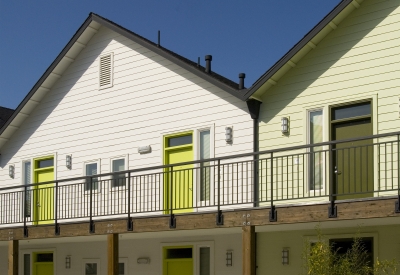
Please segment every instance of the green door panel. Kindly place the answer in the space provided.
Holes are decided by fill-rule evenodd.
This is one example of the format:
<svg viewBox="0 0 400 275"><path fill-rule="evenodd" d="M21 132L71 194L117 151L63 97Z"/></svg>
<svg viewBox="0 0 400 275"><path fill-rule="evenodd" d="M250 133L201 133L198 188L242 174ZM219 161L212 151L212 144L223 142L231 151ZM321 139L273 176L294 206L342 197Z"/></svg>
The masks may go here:
<svg viewBox="0 0 400 275"><path fill-rule="evenodd" d="M176 260L174 261L167 261L166 264L166 274L164 275L192 275L193 273L193 262L191 259L190 261L186 260Z"/></svg>
<svg viewBox="0 0 400 275"><path fill-rule="evenodd" d="M168 182L166 191L168 192L167 198L168 204L165 206L170 207L171 205L171 188L172 190L172 206L175 213L190 212L192 211L193 203L193 164L188 165L173 166L173 173L169 173L167 181ZM166 151L166 158L167 164L173 164L177 163L193 161L193 151L192 146L187 146L182 148L172 149ZM172 175L172 181L170 180Z"/></svg>
<svg viewBox="0 0 400 275"><path fill-rule="evenodd" d="M53 263L34 263L33 271L33 275L54 275L53 267Z"/></svg>
<svg viewBox="0 0 400 275"><path fill-rule="evenodd" d="M193 170L194 164L182 165L165 169L164 186L164 213L169 214L171 209L176 213L193 212ZM193 132L192 131L170 135L164 137L164 164L173 164L185 162L189 162L194 160L193 149Z"/></svg>
<svg viewBox="0 0 400 275"><path fill-rule="evenodd" d="M374 160L373 149L373 141L370 139L360 141L341 143L336 145L335 162L336 170L337 170L335 183L337 196L336 199L349 199L369 197L373 196L374 183L373 158ZM353 121L334 124L332 127L332 136L334 140L338 140L369 136L373 134L371 119L365 119L363 120ZM363 193L361 194L349 195L345 196L341 195L347 193Z"/></svg>
<svg viewBox="0 0 400 275"><path fill-rule="evenodd" d="M49 183L47 184L42 184L35 187L34 192L34 202L33 200L34 218L35 224L48 224L54 222L54 183ZM37 168L36 163L39 160L35 160L34 177L35 183L38 183L52 181L54 180L54 167L52 166L47 167L43 168Z"/></svg>

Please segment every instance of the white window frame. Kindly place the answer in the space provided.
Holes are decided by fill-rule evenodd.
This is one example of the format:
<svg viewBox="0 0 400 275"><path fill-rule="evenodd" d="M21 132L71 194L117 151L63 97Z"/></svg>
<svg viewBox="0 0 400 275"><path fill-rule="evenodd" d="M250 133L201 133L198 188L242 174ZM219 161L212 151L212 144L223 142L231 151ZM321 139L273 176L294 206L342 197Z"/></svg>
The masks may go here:
<svg viewBox="0 0 400 275"><path fill-rule="evenodd" d="M30 174L31 184L33 183L33 175L34 177L33 170L33 161L30 159L25 159L21 161L21 186L26 186L25 179L26 172L25 169L25 164L29 162L31 166L31 168L29 172L28 173ZM31 217L33 214L33 209L32 205L33 205L32 196L31 198L31 205L30 209ZM27 190L31 190L32 188L33 187L28 187ZM30 195L33 196L33 193L30 193ZM24 211L23 207L22 210L23 211Z"/></svg>
<svg viewBox="0 0 400 275"><path fill-rule="evenodd" d="M93 259L84 259L86 258L82 259L82 275L86 275L85 265L87 264L91 264L96 263L97 265L97 274L95 275L99 275L103 274L101 272L100 259L97 258Z"/></svg>
<svg viewBox="0 0 400 275"><path fill-rule="evenodd" d="M86 173L86 167L87 165L96 163L97 165L98 170L97 174L101 174L101 160L99 159L93 159L95 160L91 160L83 162L83 176L87 176ZM98 177L98 188L93 190L92 189L92 193L100 193L101 191L101 179L102 178ZM85 191L85 186L84 189L84 193L87 195L91 194L90 193L90 189L86 190ZM83 183L86 184L86 182Z"/></svg>
<svg viewBox="0 0 400 275"><path fill-rule="evenodd" d="M98 84L99 90L105 89L113 87L113 77L114 69L113 71L114 65L114 53L112 52L108 52L110 53L105 53L99 56L98 63ZM111 65L110 72L110 84L102 86L101 85L100 81L101 69L101 58L110 55L111 57L111 62L110 60Z"/></svg>
<svg viewBox="0 0 400 275"><path fill-rule="evenodd" d="M127 154L125 155L121 155L113 157L110 158L109 166L110 168L110 173L113 173L113 161L115 160L124 159L125 165L123 172L129 170L129 159ZM116 186L112 186L112 182L113 178L114 177L110 176L110 190L113 191L122 191L126 189L127 185L127 183L123 186L118 187ZM129 174L126 174L126 178L128 175Z"/></svg>
<svg viewBox="0 0 400 275"><path fill-rule="evenodd" d="M320 106L322 107L316 107L308 109L307 108L306 115L306 144L310 145L311 138L310 115L312 112L321 111L322 113L322 142L326 141L326 111L326 107ZM304 170L305 168L307 172L306 174L306 178L304 179L307 186L306 191L307 189L311 196L316 195L318 195L325 192L327 183L325 179L326 169L326 167L327 163L325 163L325 159L323 156L322 183L322 188L318 189L311 189L310 186L311 175L310 174L309 159L308 161L309 155L307 158L307 163L304 164ZM326 149L325 146L321 149L324 150ZM310 152L310 148L306 151ZM301 164L296 164L299 165Z"/></svg>
<svg viewBox="0 0 400 275"><path fill-rule="evenodd" d="M200 201L200 184L201 176L200 171L194 170L194 179L196 179L196 187L194 191L194 198L198 199L197 204L200 207L205 206L209 206L212 204L214 196L214 176L215 170L211 166L210 173L209 200ZM214 125L206 127L200 127L195 130L194 139L194 144L195 148L194 159L196 160L200 160L201 151L200 144L200 133L206 131L210 131L210 158L214 158L215 146ZM200 167L200 163L196 166Z"/></svg>

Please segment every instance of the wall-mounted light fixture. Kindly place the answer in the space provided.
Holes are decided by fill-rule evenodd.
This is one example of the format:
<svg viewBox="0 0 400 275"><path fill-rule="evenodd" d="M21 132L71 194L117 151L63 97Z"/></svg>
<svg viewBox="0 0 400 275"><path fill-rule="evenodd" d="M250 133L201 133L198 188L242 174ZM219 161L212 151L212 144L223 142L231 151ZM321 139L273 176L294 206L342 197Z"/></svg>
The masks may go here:
<svg viewBox="0 0 400 275"><path fill-rule="evenodd" d="M138 147L138 153L141 154L151 153L151 146L149 145L145 146L142 146Z"/></svg>
<svg viewBox="0 0 400 275"><path fill-rule="evenodd" d="M71 267L71 256L69 255L67 255L65 259L65 267L66 269L70 269Z"/></svg>
<svg viewBox="0 0 400 275"><path fill-rule="evenodd" d="M10 178L14 178L15 174L15 166L13 165L9 165L9 174Z"/></svg>
<svg viewBox="0 0 400 275"><path fill-rule="evenodd" d="M226 127L225 130L225 139L227 143L232 143L233 136L232 131L233 133L232 128L233 127Z"/></svg>
<svg viewBox="0 0 400 275"><path fill-rule="evenodd" d="M289 265L289 248L283 248L282 251L282 265Z"/></svg>
<svg viewBox="0 0 400 275"><path fill-rule="evenodd" d="M66 167L69 169L73 168L72 167L72 155L67 155L66 158Z"/></svg>
<svg viewBox="0 0 400 275"><path fill-rule="evenodd" d="M287 133L289 132L289 118L287 117L282 117L281 120L281 129L282 133L286 134Z"/></svg>
<svg viewBox="0 0 400 275"><path fill-rule="evenodd" d="M143 258L138 258L137 261L138 264L149 264L150 262L150 258L146 257L141 257Z"/></svg>
<svg viewBox="0 0 400 275"><path fill-rule="evenodd" d="M227 250L226 253L226 265L227 267L232 266L233 266L233 250Z"/></svg>

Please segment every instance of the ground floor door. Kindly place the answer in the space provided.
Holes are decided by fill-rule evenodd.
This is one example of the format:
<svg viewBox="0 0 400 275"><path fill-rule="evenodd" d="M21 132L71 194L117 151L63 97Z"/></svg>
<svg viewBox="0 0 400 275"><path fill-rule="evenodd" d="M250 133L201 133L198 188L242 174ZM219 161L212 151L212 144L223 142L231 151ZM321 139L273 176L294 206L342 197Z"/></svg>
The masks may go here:
<svg viewBox="0 0 400 275"><path fill-rule="evenodd" d="M54 275L54 271L53 254L52 252L42 252L38 253L33 253L33 270L32 275Z"/></svg>
<svg viewBox="0 0 400 275"><path fill-rule="evenodd" d="M165 212L168 212L172 208L173 212L176 213L191 212L193 207L193 164L189 164L187 165L180 165L165 169L164 199L165 203ZM182 134L165 137L164 156L164 164L173 164L185 162L189 162L194 160L192 136L192 133L186 133Z"/></svg>
<svg viewBox="0 0 400 275"><path fill-rule="evenodd" d="M336 144L334 147L334 163L336 199L348 199L368 197L373 196L374 184L374 171L373 166L374 156L373 139L366 139L368 140L355 141ZM337 119L333 121L331 130L332 132L332 140L342 140L370 136L373 134L372 121L370 114L370 102L366 103L340 107L336 114L332 112L332 116Z"/></svg>
<svg viewBox="0 0 400 275"><path fill-rule="evenodd" d="M163 263L164 269L163 275L193 275L193 248L191 245L186 247L164 247L164 256Z"/></svg>
<svg viewBox="0 0 400 275"><path fill-rule="evenodd" d="M54 183L47 183L45 184L39 184L35 186L34 193L33 210L34 208L34 220L35 224L44 224L53 223L54 217ZM34 182L39 183L53 181L54 179L54 159L51 155L51 157L42 158L34 160Z"/></svg>

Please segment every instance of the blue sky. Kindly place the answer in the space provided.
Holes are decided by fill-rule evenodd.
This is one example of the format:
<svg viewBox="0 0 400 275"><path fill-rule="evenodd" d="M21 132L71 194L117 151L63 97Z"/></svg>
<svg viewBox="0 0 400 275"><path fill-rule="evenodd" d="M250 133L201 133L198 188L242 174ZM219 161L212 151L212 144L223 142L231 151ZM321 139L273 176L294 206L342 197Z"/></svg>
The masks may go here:
<svg viewBox="0 0 400 275"><path fill-rule="evenodd" d="M329 12L338 4L341 0L288 0L284 1L262 0L118 0L112 1L90 0L0 0L0 106L16 108L92 11L146 38L156 42L157 38L157 30L161 31L161 45L195 62L199 56L204 65L204 55L213 54L213 70L237 82L239 73L246 73L245 86L249 87Z"/></svg>

